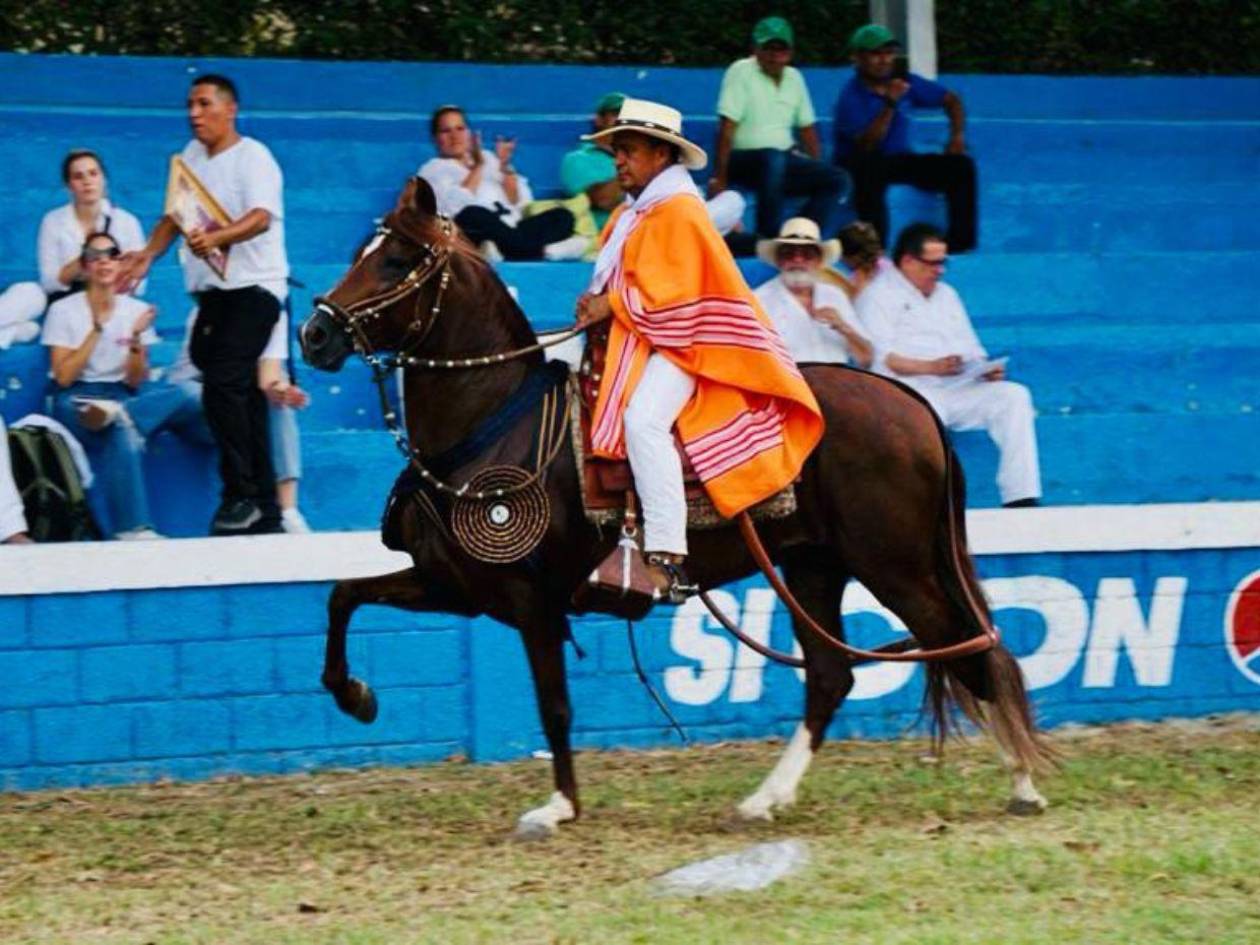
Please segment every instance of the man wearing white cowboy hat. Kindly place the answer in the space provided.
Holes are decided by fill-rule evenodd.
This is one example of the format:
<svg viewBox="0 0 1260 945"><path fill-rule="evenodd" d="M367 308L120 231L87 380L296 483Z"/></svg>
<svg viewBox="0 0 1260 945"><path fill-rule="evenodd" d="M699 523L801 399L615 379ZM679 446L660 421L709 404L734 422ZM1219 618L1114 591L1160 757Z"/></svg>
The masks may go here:
<svg viewBox="0 0 1260 945"><path fill-rule="evenodd" d="M818 404L706 213L703 199L687 171L704 168L708 155L683 135L681 113L667 106L627 97L612 125L587 137L592 140L611 139L618 180L628 197L608 221L592 281L576 306L579 318L589 323L611 317L607 358L592 419L592 449L597 456L629 459L643 510L644 548L653 579L671 602L680 602L690 589L681 567L686 552L686 505L681 464L672 435L676 424L681 445L718 512L729 517L775 494L794 479L821 435L823 425Z"/></svg>
<svg viewBox="0 0 1260 945"><path fill-rule="evenodd" d="M840 256L840 242L836 239L821 241L817 224L808 218L798 217L784 222L778 238L757 241L757 256L779 269L779 274L759 287L755 294L797 362L855 363L864 368L872 363L873 347L855 327L857 315L847 294L837 286L821 281L819 277L823 267L833 265Z"/></svg>

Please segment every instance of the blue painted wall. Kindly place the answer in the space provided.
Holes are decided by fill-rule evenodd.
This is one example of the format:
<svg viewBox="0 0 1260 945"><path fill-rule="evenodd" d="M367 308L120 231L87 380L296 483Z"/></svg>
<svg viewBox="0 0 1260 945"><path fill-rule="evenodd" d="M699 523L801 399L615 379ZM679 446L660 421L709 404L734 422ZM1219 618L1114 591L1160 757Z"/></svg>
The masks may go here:
<svg viewBox="0 0 1260 945"><path fill-rule="evenodd" d="M350 637L350 663L379 691L381 718L368 728L340 714L320 688L326 584L302 584L0 598L0 658L7 680L0 692L0 790L124 782L164 777L197 778L231 772L286 772L326 766L419 763L461 754L479 762L520 758L544 746L519 638L499 624L365 607L355 618ZM978 561L1008 645L1020 658L1041 720L1046 726L1260 709L1260 550L994 555ZM701 741L788 734L800 718L802 687L796 673L739 648L713 624L696 601L678 610L661 608L636 629L646 671L692 738ZM677 742L633 674L624 628L618 621L592 617L575 622L575 635L589 658L569 661L577 746L586 748L667 746ZM837 737L895 737L914 721L922 691L920 668L888 664L860 669L858 685L832 728ZM716 597L747 631L785 650L793 645L786 612L759 579L718 590ZM847 627L855 642L872 645L888 637L891 622L858 586L846 596ZM1230 597L1249 585L1252 608L1226 627Z"/></svg>

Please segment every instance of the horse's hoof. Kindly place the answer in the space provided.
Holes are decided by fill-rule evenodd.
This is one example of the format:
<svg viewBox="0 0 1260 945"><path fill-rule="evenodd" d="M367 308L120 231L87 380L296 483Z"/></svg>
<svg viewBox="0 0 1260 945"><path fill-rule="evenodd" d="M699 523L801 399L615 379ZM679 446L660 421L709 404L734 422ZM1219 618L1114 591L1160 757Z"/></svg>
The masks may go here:
<svg viewBox="0 0 1260 945"><path fill-rule="evenodd" d="M1048 805L1044 798L1027 799L1023 798L1011 798L1006 807L1006 813L1016 816L1034 816L1043 814Z"/></svg>
<svg viewBox="0 0 1260 945"><path fill-rule="evenodd" d="M517 824L512 836L513 840L521 842L535 842L550 839L557 831L557 827L535 821L526 821L523 817Z"/></svg>
<svg viewBox="0 0 1260 945"><path fill-rule="evenodd" d="M378 716L378 704L374 693L370 686L358 679L351 677L344 686L334 694L338 706L342 711L363 724L371 724Z"/></svg>
<svg viewBox="0 0 1260 945"><path fill-rule="evenodd" d="M772 805L759 803L753 804L745 802L737 806L736 811L737 817L744 822L755 822L770 823L774 821Z"/></svg>

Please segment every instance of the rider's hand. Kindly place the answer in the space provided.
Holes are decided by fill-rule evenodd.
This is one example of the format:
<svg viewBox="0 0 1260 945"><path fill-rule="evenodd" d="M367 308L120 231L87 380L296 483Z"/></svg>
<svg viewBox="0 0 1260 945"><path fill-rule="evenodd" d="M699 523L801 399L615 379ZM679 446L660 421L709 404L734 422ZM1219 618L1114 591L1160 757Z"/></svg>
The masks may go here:
<svg viewBox="0 0 1260 945"><path fill-rule="evenodd" d="M607 294L593 295L585 292L578 300L576 311L577 320L580 326L585 327L603 321L612 315L612 308Z"/></svg>

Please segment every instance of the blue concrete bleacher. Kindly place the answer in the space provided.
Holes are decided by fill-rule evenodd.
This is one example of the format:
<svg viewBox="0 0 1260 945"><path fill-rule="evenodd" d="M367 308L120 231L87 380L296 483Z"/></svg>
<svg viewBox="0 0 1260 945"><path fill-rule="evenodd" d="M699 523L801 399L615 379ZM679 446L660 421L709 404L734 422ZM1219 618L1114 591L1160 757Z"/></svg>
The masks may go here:
<svg viewBox="0 0 1260 945"><path fill-rule="evenodd" d="M1011 374L1028 383L1042 412L1039 428L1048 501L1056 503L1244 499L1260 494L1255 378L1260 371L1260 122L1260 79L1124 79L957 76L944 80L964 97L981 183L981 252L954 260L947 278L959 288L990 351L1012 355ZM678 104L697 140L710 142L720 69L204 60L0 55L0 114L9 133L0 138L0 194L8 224L0 233L0 285L34 275L34 234L44 210L65 200L56 169L68 147L94 146L106 157L113 197L151 226L160 210L167 160L188 138L181 105L188 77L202 70L232 74L243 91L242 129L271 146L285 170L288 246L295 277L306 285L293 294L297 316L343 272L349 255L392 202L402 180L430 155L426 116L439 102L461 101L484 132L511 131L520 142L518 163L540 193L556 189L558 159L585 125L593 97L612 87ZM364 371L353 364L337 376L300 372L314 399L302 419L306 472L303 504L316 528L371 527L399 459L381 426ZM180 482L180 489L153 489L159 527L173 534L200 534L209 514L214 477L206 456L159 436L150 455L151 482ZM565 325L588 270L583 264L515 263L499 269L539 328ZM44 388L42 353L29 346L0 352L0 413L10 420L39 406ZM155 269L147 294L160 307L161 361L178 342L188 305L172 254ZM995 505L992 447L978 434L957 438L968 470L972 505ZM846 71L805 70L829 141L828 111ZM892 194L893 221L921 215L932 201L902 188ZM928 114L920 124L924 148L941 139L942 119ZM753 282L768 272L752 261L744 267Z"/></svg>

